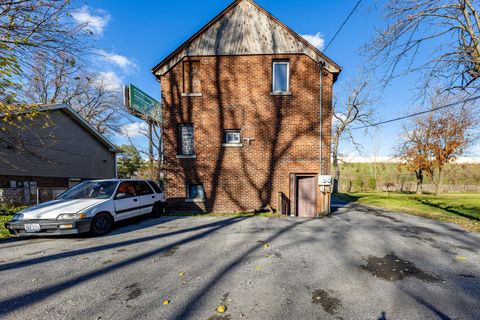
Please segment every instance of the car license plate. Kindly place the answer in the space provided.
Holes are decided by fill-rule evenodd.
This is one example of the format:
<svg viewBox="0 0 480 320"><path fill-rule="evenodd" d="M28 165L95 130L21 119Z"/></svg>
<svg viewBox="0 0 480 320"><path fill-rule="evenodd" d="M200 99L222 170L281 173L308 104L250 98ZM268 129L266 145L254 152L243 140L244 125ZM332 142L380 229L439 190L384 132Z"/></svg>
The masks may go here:
<svg viewBox="0 0 480 320"><path fill-rule="evenodd" d="M26 232L40 232L41 230L40 224L25 224L24 227Z"/></svg>

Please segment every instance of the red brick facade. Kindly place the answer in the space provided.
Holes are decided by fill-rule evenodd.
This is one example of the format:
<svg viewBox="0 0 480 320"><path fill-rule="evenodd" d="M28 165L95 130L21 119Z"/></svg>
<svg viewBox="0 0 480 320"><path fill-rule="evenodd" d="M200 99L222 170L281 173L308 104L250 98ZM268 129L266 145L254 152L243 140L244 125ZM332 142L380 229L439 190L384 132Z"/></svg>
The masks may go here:
<svg viewBox="0 0 480 320"><path fill-rule="evenodd" d="M288 197L292 196L291 175L305 173L315 175L320 171L319 155L320 68L316 61L304 54L288 55L246 55L207 57L187 57L182 61L191 60L199 61L198 76L201 96L184 96L183 65L181 61L161 77L164 129L164 147L166 190L169 206L175 210L198 210L210 212L228 212L260 209L270 206L277 209L278 192L282 192ZM330 174L330 161L333 75L324 69L322 79L323 135L322 174ZM272 95L272 62L279 59L290 61L290 95L280 96ZM179 124L193 124L195 154L196 158L178 159L179 137L178 128ZM205 190L205 202L186 202L188 183L202 183ZM221 146L224 141L224 131L230 129L241 129L243 146L239 148ZM317 186L316 211L320 215L323 196Z"/></svg>

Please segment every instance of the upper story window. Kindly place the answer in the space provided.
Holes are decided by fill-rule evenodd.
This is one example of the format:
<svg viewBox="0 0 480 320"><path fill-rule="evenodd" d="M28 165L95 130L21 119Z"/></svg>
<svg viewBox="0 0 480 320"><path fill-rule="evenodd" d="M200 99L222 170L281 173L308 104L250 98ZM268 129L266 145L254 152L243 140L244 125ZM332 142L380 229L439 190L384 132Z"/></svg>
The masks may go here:
<svg viewBox="0 0 480 320"><path fill-rule="evenodd" d="M192 124L181 124L183 125L179 125L179 155L189 156L193 156L194 154L194 129Z"/></svg>
<svg viewBox="0 0 480 320"><path fill-rule="evenodd" d="M290 68L288 61L274 61L273 64L273 82L272 80L273 85L272 89L273 93L285 93L289 92L289 84Z"/></svg>
<svg viewBox="0 0 480 320"><path fill-rule="evenodd" d="M200 69L200 61L183 61L183 87L184 93L201 93Z"/></svg>

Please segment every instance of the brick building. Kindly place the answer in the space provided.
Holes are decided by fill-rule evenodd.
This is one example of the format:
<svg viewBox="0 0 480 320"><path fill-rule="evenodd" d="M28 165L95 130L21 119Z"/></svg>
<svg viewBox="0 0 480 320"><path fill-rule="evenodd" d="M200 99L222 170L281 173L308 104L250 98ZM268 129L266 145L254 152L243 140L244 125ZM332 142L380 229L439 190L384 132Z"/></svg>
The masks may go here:
<svg viewBox="0 0 480 320"><path fill-rule="evenodd" d="M251 0L238 0L233 3L152 70L161 83L164 129L164 146L166 190L170 209L224 212L254 210L268 207L288 209L290 214L313 217L329 211L329 187L319 186L318 175L330 175L331 122L332 118L332 86L341 70L339 66L304 39Z"/></svg>

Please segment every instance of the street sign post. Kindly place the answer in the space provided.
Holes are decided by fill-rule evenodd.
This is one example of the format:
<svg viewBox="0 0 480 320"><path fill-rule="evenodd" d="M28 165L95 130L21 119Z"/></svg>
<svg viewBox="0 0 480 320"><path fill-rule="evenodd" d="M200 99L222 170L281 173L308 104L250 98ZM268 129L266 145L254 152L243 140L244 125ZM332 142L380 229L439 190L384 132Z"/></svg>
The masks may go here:
<svg viewBox="0 0 480 320"><path fill-rule="evenodd" d="M153 133L154 127L158 127L160 131L160 144L159 157L163 163L163 149L162 120L161 103L144 92L132 84L128 85L124 85L124 104L129 113L143 120L148 123L148 138L149 144L148 148L149 160L152 165L153 163Z"/></svg>
<svg viewBox="0 0 480 320"><path fill-rule="evenodd" d="M132 115L139 117L148 122L148 119L153 119L157 121L161 120L161 114L160 110L161 106L160 102L150 96L135 86L131 84L124 86L124 103L127 108Z"/></svg>

